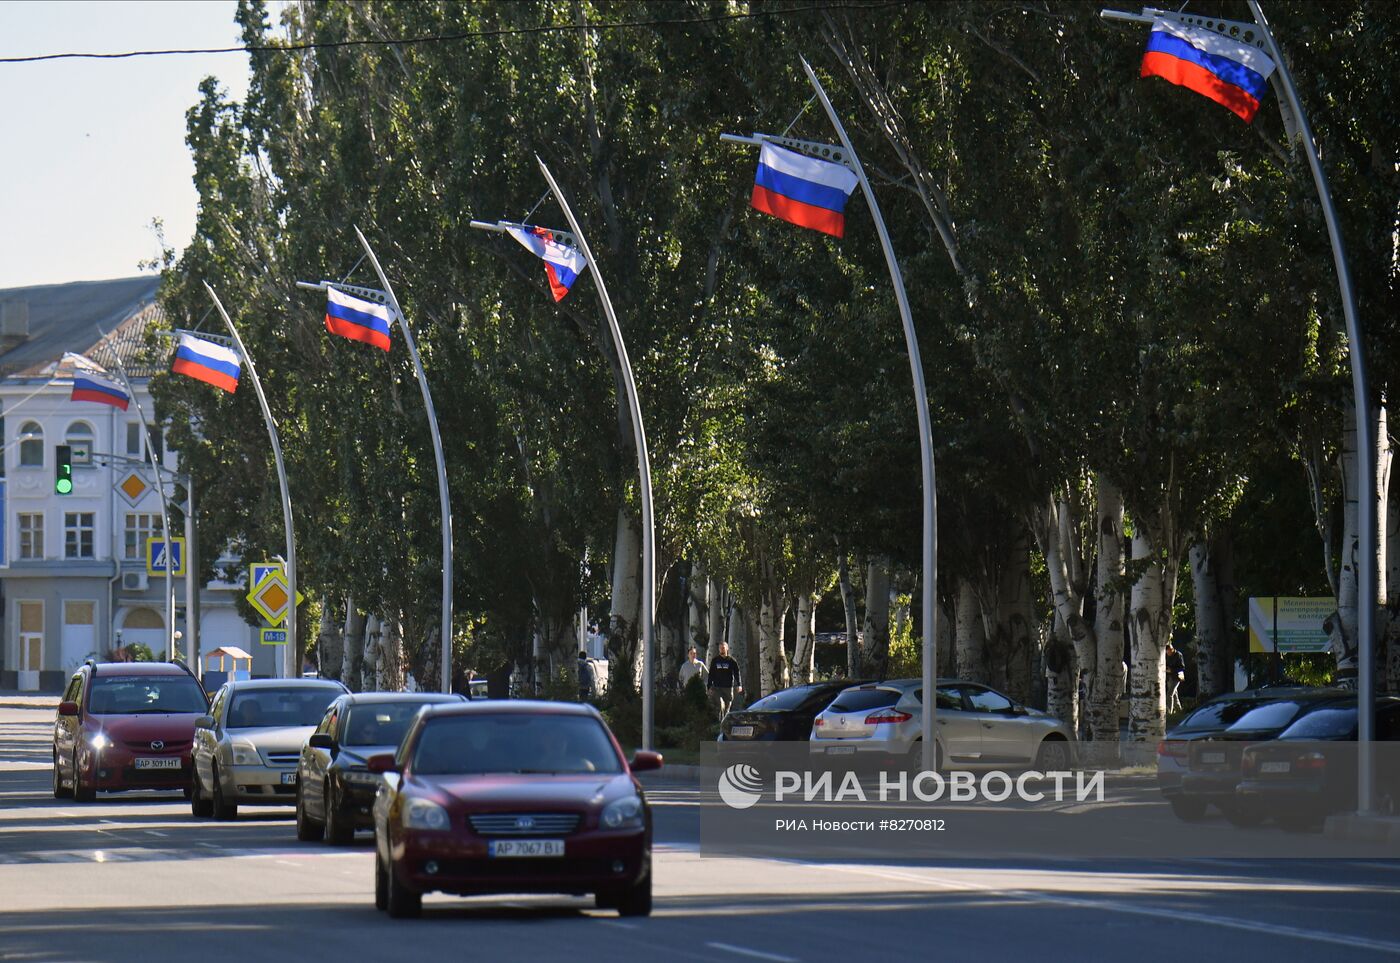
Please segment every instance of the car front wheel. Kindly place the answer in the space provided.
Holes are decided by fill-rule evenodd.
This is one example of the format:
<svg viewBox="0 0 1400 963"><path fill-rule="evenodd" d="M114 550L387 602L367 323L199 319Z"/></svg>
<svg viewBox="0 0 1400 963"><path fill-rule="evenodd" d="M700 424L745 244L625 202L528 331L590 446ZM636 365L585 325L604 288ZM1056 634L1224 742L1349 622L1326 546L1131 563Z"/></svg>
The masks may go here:
<svg viewBox="0 0 1400 963"><path fill-rule="evenodd" d="M421 915L422 907L422 894L408 888L400 881L394 869L391 865L384 868L386 887L385 908L391 918L413 918Z"/></svg>
<svg viewBox="0 0 1400 963"><path fill-rule="evenodd" d="M213 818L220 821L229 821L236 820L238 815L238 803L230 803L225 799L222 782L217 765L212 768L212 782L213 780L211 811Z"/></svg>
<svg viewBox="0 0 1400 963"><path fill-rule="evenodd" d="M649 868L642 878L615 897L607 900L607 904L617 909L620 917L643 917L651 915L653 902L652 895L652 878ZM601 905L605 899L600 895L597 899Z"/></svg>
<svg viewBox="0 0 1400 963"><path fill-rule="evenodd" d="M92 802L96 796L95 790L85 785L82 777L82 773L78 763L78 758L75 752L72 762L73 777L72 782L74 800L78 802Z"/></svg>
<svg viewBox="0 0 1400 963"><path fill-rule="evenodd" d="M1048 737L1042 741L1036 756L1036 768L1042 772L1067 771L1071 765L1071 756L1068 742L1061 738Z"/></svg>
<svg viewBox="0 0 1400 963"><path fill-rule="evenodd" d="M329 844L339 846L347 845L354 841L354 829L343 809L340 798L328 784L324 792L325 837Z"/></svg>
<svg viewBox="0 0 1400 963"><path fill-rule="evenodd" d="M58 757L55 751L53 758L53 797L57 799L70 798L73 793L72 789L63 783Z"/></svg>
<svg viewBox="0 0 1400 963"><path fill-rule="evenodd" d="M375 865L375 909L382 911L386 909L388 904L387 889L387 875L381 859L376 850Z"/></svg>
<svg viewBox="0 0 1400 963"><path fill-rule="evenodd" d="M307 814L300 781L299 779L298 785L296 807L296 832L298 840L309 842L319 841L322 837L324 828L322 823L313 819Z"/></svg>
<svg viewBox="0 0 1400 963"><path fill-rule="evenodd" d="M192 816L199 818L207 818L212 815L212 802L203 794L197 768L192 765L191 782L189 794Z"/></svg>

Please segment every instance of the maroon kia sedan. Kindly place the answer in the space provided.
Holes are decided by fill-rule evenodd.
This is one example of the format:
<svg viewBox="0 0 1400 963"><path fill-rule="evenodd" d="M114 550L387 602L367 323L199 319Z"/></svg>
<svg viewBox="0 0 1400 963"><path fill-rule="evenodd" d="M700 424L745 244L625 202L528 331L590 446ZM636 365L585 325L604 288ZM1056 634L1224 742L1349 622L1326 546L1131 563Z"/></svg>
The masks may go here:
<svg viewBox="0 0 1400 963"><path fill-rule="evenodd" d="M635 772L661 768L660 754L639 751L629 764L596 708L552 701L494 701L431 705L419 712L396 753L371 756L367 768L384 775L373 809L376 844L376 906L395 918L420 915L423 894L435 891L461 895L507 893L594 894L598 907L617 909L622 916L648 916L652 906L651 813Z"/></svg>

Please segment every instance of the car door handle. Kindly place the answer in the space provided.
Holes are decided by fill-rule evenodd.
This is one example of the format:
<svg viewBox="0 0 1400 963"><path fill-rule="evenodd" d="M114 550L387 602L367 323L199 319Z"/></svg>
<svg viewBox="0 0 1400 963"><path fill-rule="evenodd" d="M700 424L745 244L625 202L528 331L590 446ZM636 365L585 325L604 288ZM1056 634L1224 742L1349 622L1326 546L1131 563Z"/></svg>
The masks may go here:
<svg viewBox="0 0 1400 963"><path fill-rule="evenodd" d="M982 723L983 728L988 729L993 729L994 725L987 722Z"/></svg>

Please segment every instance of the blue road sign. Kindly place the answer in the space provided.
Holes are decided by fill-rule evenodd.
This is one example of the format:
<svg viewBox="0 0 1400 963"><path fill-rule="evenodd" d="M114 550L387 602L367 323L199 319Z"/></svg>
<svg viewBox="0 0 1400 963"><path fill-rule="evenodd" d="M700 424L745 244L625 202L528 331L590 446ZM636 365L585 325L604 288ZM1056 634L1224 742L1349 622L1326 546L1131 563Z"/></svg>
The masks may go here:
<svg viewBox="0 0 1400 963"><path fill-rule="evenodd" d="M165 574L166 566L167 540L157 537L147 538L146 548L147 573L153 576ZM169 540L169 550L173 563L171 570L171 576L183 576L185 568L185 538L177 537Z"/></svg>

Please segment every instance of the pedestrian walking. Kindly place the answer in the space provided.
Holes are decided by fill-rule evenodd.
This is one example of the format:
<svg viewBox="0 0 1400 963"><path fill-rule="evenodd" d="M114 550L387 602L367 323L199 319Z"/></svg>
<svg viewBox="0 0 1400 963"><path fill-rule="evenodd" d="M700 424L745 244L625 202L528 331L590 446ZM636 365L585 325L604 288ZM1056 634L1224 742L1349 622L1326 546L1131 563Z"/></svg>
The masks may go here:
<svg viewBox="0 0 1400 963"><path fill-rule="evenodd" d="M680 689L684 691L692 678L700 677L702 687L708 675L704 662L698 659L697 648L692 646L687 650L687 659L680 668L678 674Z"/></svg>
<svg viewBox="0 0 1400 963"><path fill-rule="evenodd" d="M1168 641L1166 648L1166 669L1168 693L1167 712L1179 711L1182 707L1179 691L1185 677L1185 661L1183 655Z"/></svg>
<svg viewBox="0 0 1400 963"><path fill-rule="evenodd" d="M580 702L587 702L592 699L596 691L596 671L589 658L586 650L580 650L578 657L578 696Z"/></svg>
<svg viewBox="0 0 1400 963"><path fill-rule="evenodd" d="M707 689L718 713L721 722L733 705L736 694L743 691L739 663L729 655L729 644L721 642L719 646L719 653L711 662L708 673Z"/></svg>

